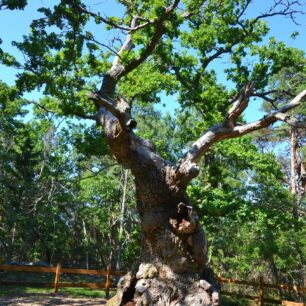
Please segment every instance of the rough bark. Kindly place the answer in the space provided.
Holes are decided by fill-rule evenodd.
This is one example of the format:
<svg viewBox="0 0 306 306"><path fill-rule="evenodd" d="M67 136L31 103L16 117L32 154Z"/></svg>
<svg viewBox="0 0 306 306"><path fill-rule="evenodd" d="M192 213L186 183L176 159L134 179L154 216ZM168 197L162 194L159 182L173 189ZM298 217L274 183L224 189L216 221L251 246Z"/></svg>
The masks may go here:
<svg viewBox="0 0 306 306"><path fill-rule="evenodd" d="M206 291L199 284L213 281L212 275L206 267L207 243L196 213L186 194L184 189L179 188L174 182L176 166L170 164L161 158L152 145L136 136L133 132L124 130L112 114L104 112L100 119L105 129L111 149L118 161L130 168L135 178L137 197L137 205L141 221L143 244L143 264L137 274L127 276L119 287L122 296L119 305L123 305L132 299L140 305L171 305L175 302L180 303L183 299L189 305L217 305L218 296L216 286L208 286ZM142 277L139 271L147 268L147 264L156 272L148 279L146 274ZM214 303L212 303L212 295L214 291ZM130 295L131 289L135 294ZM195 302L192 297L200 301Z"/></svg>

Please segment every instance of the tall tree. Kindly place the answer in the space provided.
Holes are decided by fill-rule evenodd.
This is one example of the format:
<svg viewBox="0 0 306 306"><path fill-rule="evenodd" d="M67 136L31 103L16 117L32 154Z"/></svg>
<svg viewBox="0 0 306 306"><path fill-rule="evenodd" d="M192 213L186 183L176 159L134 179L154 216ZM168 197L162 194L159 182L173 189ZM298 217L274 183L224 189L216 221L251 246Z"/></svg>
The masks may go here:
<svg viewBox="0 0 306 306"><path fill-rule="evenodd" d="M263 96L270 77L286 65L299 67L301 59L295 51L272 38L267 45L260 43L269 30L263 18L280 15L294 18L301 8L298 1L274 1L265 12L248 19L246 13L254 1L245 0L225 1L214 0L196 1L118 1L124 13L123 17L105 17L78 0L72 1L62 0L53 8L40 8L43 17L32 22L31 32L22 42L14 43L25 56L25 62L20 62L2 51L2 63L24 70L18 76L17 84L21 90L31 90L37 87L42 89L44 94L58 97L57 108L62 115L95 119L102 129L111 151L119 163L130 169L135 178L137 205L141 222L142 240L142 260L137 273L129 273L118 285L118 304L123 305L133 299L140 305L219 305L218 289L212 274L207 265L207 241L195 209L186 192L187 185L199 174L198 161L215 144L225 139L234 138L265 128L282 118L293 109L300 105L306 94L306 89L279 109L272 111L258 121L245 124L240 119L252 96ZM137 123L133 116L133 105L142 102L157 102L161 91L177 95L184 111L193 106L203 115L198 119L207 121L206 130L199 130L198 139L184 148L185 154L173 161L168 161L156 149L155 145L134 133ZM221 57L230 57L232 64L223 70L235 85L235 90L229 90L217 81L216 72L210 66ZM107 28L116 32L113 46L99 41L96 34L87 27L91 19L99 26L105 24ZM98 90L94 90L98 76L102 76L102 84ZM249 57L257 62L249 66ZM87 101L92 100L95 108Z"/></svg>
<svg viewBox="0 0 306 306"><path fill-rule="evenodd" d="M305 178L306 174L305 169L305 146L306 112L305 103L297 111L293 111L290 115L280 117L282 123L269 130L261 133L258 138L259 141L280 143L284 148L285 154L280 154L279 158L283 167L284 171L287 175L287 183L295 202L295 207L292 213L297 217L301 214L305 214L303 205L305 194ZM305 68L305 60L301 63L303 68L298 70L293 67L286 67L282 69L275 75L271 78L270 89L271 96L266 98L263 108L269 111L280 108L297 93L301 91L305 86L306 75Z"/></svg>

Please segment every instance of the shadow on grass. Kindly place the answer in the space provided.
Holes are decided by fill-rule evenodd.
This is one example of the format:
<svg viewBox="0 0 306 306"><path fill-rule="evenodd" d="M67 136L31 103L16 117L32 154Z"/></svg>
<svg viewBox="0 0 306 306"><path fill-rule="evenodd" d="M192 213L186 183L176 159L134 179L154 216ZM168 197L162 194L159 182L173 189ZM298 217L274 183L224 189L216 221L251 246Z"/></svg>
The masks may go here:
<svg viewBox="0 0 306 306"><path fill-rule="evenodd" d="M92 306L105 305L106 301L104 292L96 290L92 290L81 288L63 288L59 293L55 295L52 288L41 288L14 286L0 286L0 305L2 306L17 305L30 306L67 305L82 306L80 305L88 306Z"/></svg>
<svg viewBox="0 0 306 306"><path fill-rule="evenodd" d="M45 294L57 296L81 297L98 298L105 298L105 292L101 290L95 290L83 288L59 288L59 291L57 295L54 295L54 288L39 288L35 287L13 286L4 286L0 285L0 297L8 297L32 294Z"/></svg>
<svg viewBox="0 0 306 306"><path fill-rule="evenodd" d="M0 305L3 306L15 305L32 306L62 305L87 306L92 306L105 305L106 301L100 299L82 298L83 299L77 298L72 298L60 296L53 297L47 296L42 295L44 294L36 294L32 295L22 296L17 297L7 298L0 298Z"/></svg>

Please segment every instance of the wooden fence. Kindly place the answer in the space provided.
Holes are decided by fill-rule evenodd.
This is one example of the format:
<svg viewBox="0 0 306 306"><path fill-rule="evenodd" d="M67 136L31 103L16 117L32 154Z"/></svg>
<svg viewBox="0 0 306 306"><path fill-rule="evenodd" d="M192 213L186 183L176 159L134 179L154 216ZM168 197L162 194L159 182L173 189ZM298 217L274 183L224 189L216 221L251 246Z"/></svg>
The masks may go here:
<svg viewBox="0 0 306 306"><path fill-rule="evenodd" d="M26 286L49 287L54 288L54 293L56 294L60 287L76 287L98 289L104 289L107 297L109 296L109 291L116 288L116 284L111 284L111 275L117 276L121 276L125 274L125 272L117 271L112 271L110 266L105 270L76 269L62 268L60 264L53 268L46 267L24 266L0 265L0 270L11 271L29 272L48 273L55 273L54 283L31 282L17 281L0 281L0 285L17 285ZM105 276L105 283L64 283L60 282L60 277L61 273L74 274Z"/></svg>
<svg viewBox="0 0 306 306"><path fill-rule="evenodd" d="M304 287L293 286L273 284L267 283L264 282L262 276L259 280L259 282L250 282L242 280L231 279L220 277L222 276L217 276L217 280L220 284L224 283L229 284L235 284L249 286L254 287L258 289L258 295L256 296L240 294L233 292L228 292L221 289L222 295L235 297L239 298L243 298L254 301L256 306L257 305L263 306L266 303L282 305L289 306L305 306L305 304L301 302L300 303L288 301L272 299L270 298L265 298L265 288L271 289L293 291L297 293L301 292L304 293L306 292L306 288Z"/></svg>
<svg viewBox="0 0 306 306"><path fill-rule="evenodd" d="M46 273L55 273L54 283L7 281L0 281L0 285L19 285L28 286L49 287L53 287L56 295L60 287L78 287L96 289L104 289L108 298L109 294L109 290L116 289L116 284L111 284L111 276L122 276L127 272L117 271L112 271L110 266L105 270L76 269L62 268L59 263L55 268L27 266L20 266L0 265L0 270ZM221 283L242 285L254 287L258 289L258 295L254 296L225 291L221 290L222 295L248 299L255 301L256 305L262 306L266 303L268 303L289 306L304 306L304 303L299 303L268 298L265 298L265 288L271 289L284 290L306 293L306 288L304 287L280 285L265 283L261 277L259 282L251 282L240 280L225 278L217 275L217 281ZM64 283L60 282L60 273L76 274L105 276L105 283Z"/></svg>

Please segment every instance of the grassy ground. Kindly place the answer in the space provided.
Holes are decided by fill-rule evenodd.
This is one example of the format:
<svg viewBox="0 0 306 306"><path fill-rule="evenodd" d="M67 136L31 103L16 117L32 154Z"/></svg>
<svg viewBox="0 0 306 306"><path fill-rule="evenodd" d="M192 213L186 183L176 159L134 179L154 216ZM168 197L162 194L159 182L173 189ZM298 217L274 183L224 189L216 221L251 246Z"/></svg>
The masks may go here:
<svg viewBox="0 0 306 306"><path fill-rule="evenodd" d="M48 294L53 294L54 290L53 288L45 288L13 286L0 286L0 297L10 297L25 294L37 293ZM60 288L59 293L61 295L73 297L78 297L99 298L105 298L105 293L101 290L95 290L84 288ZM244 306L251 305L249 301L245 300L237 300L228 297L222 296L222 305L227 306ZM113 293L115 292L110 292Z"/></svg>
<svg viewBox="0 0 306 306"><path fill-rule="evenodd" d="M4 286L0 285L0 297L8 297L25 294L36 293L53 294L55 289L51 288L42 288L32 287L10 286ZM80 297L101 298L105 298L105 294L104 291L100 290L96 290L84 288L60 288L59 290L59 294L67 296L76 297Z"/></svg>
<svg viewBox="0 0 306 306"><path fill-rule="evenodd" d="M221 296L221 305L224 306L250 306L255 304L253 303L252 305L252 301L247 300L243 299L239 299L239 300L229 297L223 296Z"/></svg>

